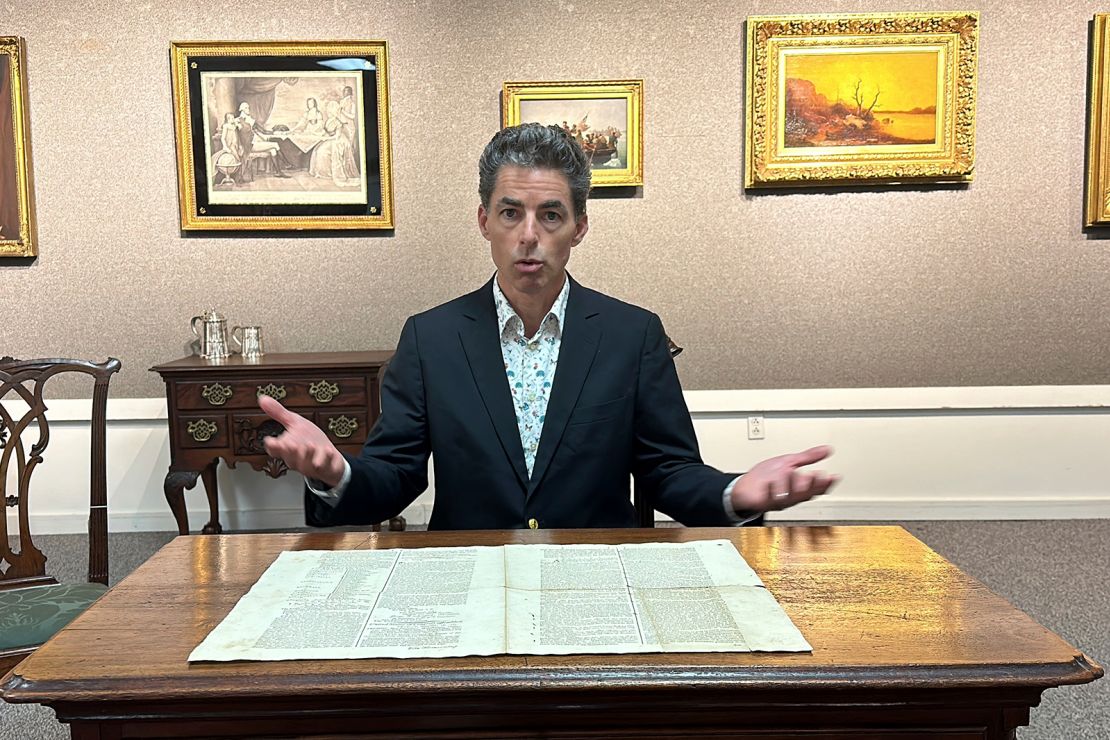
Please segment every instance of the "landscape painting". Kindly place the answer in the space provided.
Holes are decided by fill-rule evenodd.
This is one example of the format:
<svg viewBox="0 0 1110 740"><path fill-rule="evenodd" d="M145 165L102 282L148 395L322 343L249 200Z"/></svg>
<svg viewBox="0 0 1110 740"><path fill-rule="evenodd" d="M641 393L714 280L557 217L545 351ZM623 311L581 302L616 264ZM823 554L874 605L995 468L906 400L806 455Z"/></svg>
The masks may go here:
<svg viewBox="0 0 1110 740"><path fill-rule="evenodd" d="M747 55L745 101L744 188L839 186L860 184L967 183L975 173L975 139L978 73L979 15L974 12L892 12L882 13L815 14L749 17L746 22Z"/></svg>
<svg viewBox="0 0 1110 740"><path fill-rule="evenodd" d="M784 61L784 147L794 147L931 145L937 142L937 123L939 50L876 50L865 51L808 53L786 53Z"/></svg>

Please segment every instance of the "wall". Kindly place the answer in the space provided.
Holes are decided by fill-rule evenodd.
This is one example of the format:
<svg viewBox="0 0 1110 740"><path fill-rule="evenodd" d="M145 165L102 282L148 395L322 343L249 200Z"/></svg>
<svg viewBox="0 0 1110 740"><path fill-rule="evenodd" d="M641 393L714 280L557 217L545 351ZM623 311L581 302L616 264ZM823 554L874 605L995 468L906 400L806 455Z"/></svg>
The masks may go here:
<svg viewBox="0 0 1110 740"><path fill-rule="evenodd" d="M26 37L40 248L38 260L0 264L0 355L120 357L125 368L113 385L114 398L157 398L163 391L149 366L181 356L189 339L188 318L213 305L237 323L261 323L276 351L390 348L406 316L480 284L493 269L475 225L477 154L499 123L499 89L504 80L644 78L646 91L645 186L634 197L591 200L591 232L570 265L581 282L655 309L686 352L678 364L687 389L1046 385L1105 383L1109 249L1081 233L1088 25L1098 3L982 2L977 179L967 188L864 189L753 195L742 192L743 20L749 14L921 9L920 3L808 2L675 3L603 2L291 1L270 9L212 0L179 4L47 1L9 3L0 8L0 29ZM397 229L380 237L184 237L179 232L168 52L171 39L322 39L381 38L390 43ZM939 2L928 8L966 10L968 4Z"/></svg>
<svg viewBox="0 0 1110 740"><path fill-rule="evenodd" d="M1110 512L1104 477L1096 467L1107 435L1106 351L1109 249L1081 230L1089 23L1098 3L982 2L976 180L967 187L865 188L762 194L743 192L743 21L750 14L922 9L918 3L811 2L599 3L543 2L288 2L270 11L212 0L178 4L48 1L0 6L0 29L26 37L40 249L37 260L0 263L0 355L121 357L125 368L113 383L109 446L113 529L171 529L161 487L168 460L163 389L149 367L185 352L190 317L214 305L237 323L261 323L277 352L392 347L405 316L478 286L493 270L476 225L476 158L499 122L499 89L505 80L640 78L645 79L645 186L632 197L591 199L591 232L570 263L581 282L655 309L686 352L677 360L708 461L733 470L775 453L826 440L840 449L830 467L847 476L837 495L790 512L796 518L891 518L1105 516ZM170 40L325 39L380 38L389 42L397 230L374 237L184 237L179 230L168 54ZM288 526L300 522L299 482L220 467L226 523L234 527ZM38 516L55 532L83 529L83 485L71 474L81 464L42 467ZM82 412L61 402L66 419L54 441L53 456L81 455ZM766 412L767 440L747 441L745 416ZM430 493L409 514L416 523L426 519ZM198 524L203 498L196 490L187 497ZM940 2L928 8L968 10L965 3ZM66 490L46 504L50 488Z"/></svg>
<svg viewBox="0 0 1110 740"><path fill-rule="evenodd" d="M725 470L741 471L763 458L830 442L837 451L823 466L844 476L843 482L827 496L769 517L782 520L880 520L1089 518L1110 516L1110 495L1105 482L1105 439L1110 438L1110 389L1105 386L898 389L823 389L760 391L694 391L686 393L705 460ZM109 400L108 459L110 529L114 531L157 531L176 529L161 490L169 459L165 402L157 399ZM81 532L87 527L88 403L75 401L53 401L50 446L33 482L31 513L34 532ZM218 468L222 525L229 530L303 526L301 476L287 475L275 481L244 466L234 469ZM209 516L201 484L185 495L192 530L197 532ZM433 486L404 513L411 524L426 524L434 497ZM747 416L763 416L765 439L747 440ZM14 511L9 513L9 531L16 532Z"/></svg>

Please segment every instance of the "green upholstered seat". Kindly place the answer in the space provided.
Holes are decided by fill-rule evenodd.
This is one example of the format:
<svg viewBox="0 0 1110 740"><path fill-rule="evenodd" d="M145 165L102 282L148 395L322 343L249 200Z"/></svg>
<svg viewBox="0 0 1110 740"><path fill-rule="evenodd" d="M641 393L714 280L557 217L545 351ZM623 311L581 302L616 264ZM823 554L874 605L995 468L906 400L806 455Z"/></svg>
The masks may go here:
<svg viewBox="0 0 1110 740"><path fill-rule="evenodd" d="M0 591L0 651L40 645L74 619L106 591L107 587L98 583L80 583L76 584L58 584Z"/></svg>

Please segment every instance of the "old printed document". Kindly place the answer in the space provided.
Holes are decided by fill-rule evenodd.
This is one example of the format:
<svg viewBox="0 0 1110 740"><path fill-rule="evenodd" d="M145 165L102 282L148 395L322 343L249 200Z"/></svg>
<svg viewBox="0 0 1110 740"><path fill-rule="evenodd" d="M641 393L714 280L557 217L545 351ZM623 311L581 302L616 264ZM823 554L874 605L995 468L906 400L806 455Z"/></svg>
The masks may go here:
<svg viewBox="0 0 1110 740"><path fill-rule="evenodd" d="M284 551L226 617L189 656L190 661L271 660L388 657L449 657L504 654L553 655L587 653L809 651L811 647L729 540L612 545L520 545L348 551Z"/></svg>

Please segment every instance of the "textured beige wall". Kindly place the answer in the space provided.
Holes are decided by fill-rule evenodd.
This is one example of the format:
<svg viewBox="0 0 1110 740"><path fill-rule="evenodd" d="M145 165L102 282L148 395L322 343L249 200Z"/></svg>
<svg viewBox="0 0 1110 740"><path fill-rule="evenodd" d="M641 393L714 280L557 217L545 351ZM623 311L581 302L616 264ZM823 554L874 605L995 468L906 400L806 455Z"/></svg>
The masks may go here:
<svg viewBox="0 0 1110 740"><path fill-rule="evenodd" d="M237 323L262 323L272 351L339 350L392 347L405 316L478 286L493 270L476 225L476 157L498 124L500 84L508 79L645 79L645 186L637 198L591 200L591 232L570 263L580 281L659 312L672 336L687 348L678 365L689 389L1104 383L1106 377L1109 244L1081 233L1088 26L1098 3L983 2L976 180L967 188L884 189L753 195L742 192L743 21L747 14L970 8L962 3L760 2L650 3L618 2L359 2L293 0L273 6L215 1L181 4L17 0L0 8L0 30L27 40L40 254L32 264L0 264L0 355L120 357L125 365L112 396L157 396L163 388L149 366L179 356L190 338L188 318L213 305ZM386 237L183 237L179 230L168 54L170 40L381 38L389 42L397 231Z"/></svg>

